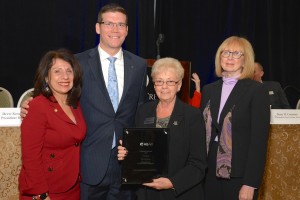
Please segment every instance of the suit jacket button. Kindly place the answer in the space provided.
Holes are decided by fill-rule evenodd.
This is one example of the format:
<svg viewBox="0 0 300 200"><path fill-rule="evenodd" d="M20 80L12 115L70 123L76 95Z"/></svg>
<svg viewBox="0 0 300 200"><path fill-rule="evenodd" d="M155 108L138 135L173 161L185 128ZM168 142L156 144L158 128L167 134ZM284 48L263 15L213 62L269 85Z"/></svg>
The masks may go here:
<svg viewBox="0 0 300 200"><path fill-rule="evenodd" d="M53 153L51 153L50 156L50 158L55 158L55 154Z"/></svg>
<svg viewBox="0 0 300 200"><path fill-rule="evenodd" d="M79 145L78 141L77 143L76 141L75 146L78 147Z"/></svg>
<svg viewBox="0 0 300 200"><path fill-rule="evenodd" d="M50 166L48 169L49 172L52 172L53 170L52 166L51 168Z"/></svg>

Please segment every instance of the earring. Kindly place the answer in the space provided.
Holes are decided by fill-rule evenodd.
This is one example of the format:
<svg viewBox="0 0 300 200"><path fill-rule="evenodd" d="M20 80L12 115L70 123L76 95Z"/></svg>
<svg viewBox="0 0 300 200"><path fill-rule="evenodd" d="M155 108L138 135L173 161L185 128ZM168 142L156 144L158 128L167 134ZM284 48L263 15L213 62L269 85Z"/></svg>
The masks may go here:
<svg viewBox="0 0 300 200"><path fill-rule="evenodd" d="M48 92L50 91L48 83L46 83L45 87L45 91Z"/></svg>

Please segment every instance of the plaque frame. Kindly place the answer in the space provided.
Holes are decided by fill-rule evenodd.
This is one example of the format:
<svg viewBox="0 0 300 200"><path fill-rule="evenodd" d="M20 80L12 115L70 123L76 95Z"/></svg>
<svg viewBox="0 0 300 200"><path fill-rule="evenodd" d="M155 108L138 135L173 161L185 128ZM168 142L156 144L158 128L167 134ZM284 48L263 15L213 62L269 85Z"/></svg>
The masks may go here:
<svg viewBox="0 0 300 200"><path fill-rule="evenodd" d="M140 184L152 181L152 179L168 175L167 174L168 168L168 136L170 132L170 128L123 128L123 146L129 151L122 163L121 184Z"/></svg>

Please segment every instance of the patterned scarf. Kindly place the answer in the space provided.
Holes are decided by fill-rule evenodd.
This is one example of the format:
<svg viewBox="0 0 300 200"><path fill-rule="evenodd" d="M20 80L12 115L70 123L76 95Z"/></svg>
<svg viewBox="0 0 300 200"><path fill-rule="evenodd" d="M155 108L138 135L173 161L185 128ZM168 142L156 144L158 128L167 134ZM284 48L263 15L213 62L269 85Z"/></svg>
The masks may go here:
<svg viewBox="0 0 300 200"><path fill-rule="evenodd" d="M232 112L233 108L226 116L223 123L222 130L219 141L219 144L217 152L216 165L216 176L220 178L230 179L231 170L232 148ZM210 100L204 109L203 113L206 129L206 134L207 154L209 150L209 145L211 140L212 122L211 114L210 109Z"/></svg>
<svg viewBox="0 0 300 200"><path fill-rule="evenodd" d="M207 155L209 151L209 147L211 138L211 133L212 121L210 109L210 102L209 100L203 112L204 119L205 123L206 133L206 139Z"/></svg>

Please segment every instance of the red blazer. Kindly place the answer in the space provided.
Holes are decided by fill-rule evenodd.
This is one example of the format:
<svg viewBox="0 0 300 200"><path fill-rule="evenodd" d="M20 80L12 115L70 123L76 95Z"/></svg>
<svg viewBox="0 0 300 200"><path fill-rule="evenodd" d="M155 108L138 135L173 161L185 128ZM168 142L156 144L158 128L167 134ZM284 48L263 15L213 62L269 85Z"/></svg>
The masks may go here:
<svg viewBox="0 0 300 200"><path fill-rule="evenodd" d="M194 107L199 108L200 108L201 100L201 96L202 96L201 92L197 92L195 89L193 97L190 99L189 104Z"/></svg>
<svg viewBox="0 0 300 200"><path fill-rule="evenodd" d="M43 96L38 96L32 100L29 104L28 114L24 119L21 125L22 159L22 166L19 178L19 183L20 193L26 195L33 195L40 194L45 192L56 193L64 192L71 188L75 184L78 179L80 170L80 150L81 142L84 138L86 133L86 126L79 103L77 109L71 109L76 120L76 124L69 119L58 103L52 102Z"/></svg>

